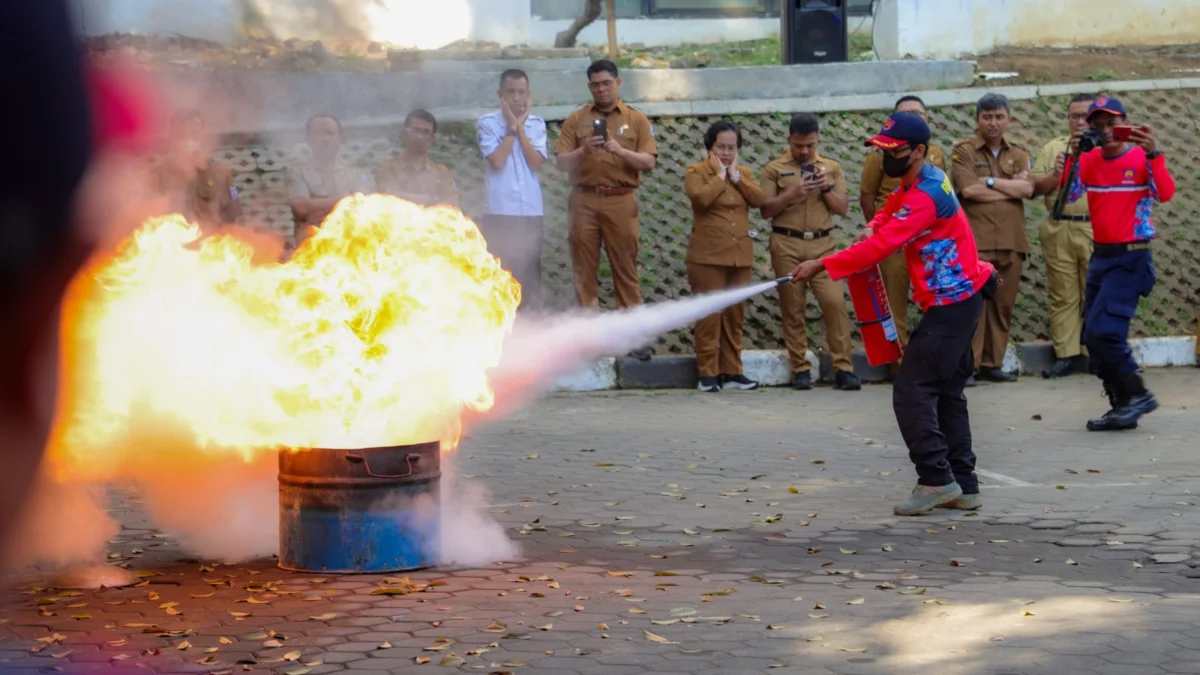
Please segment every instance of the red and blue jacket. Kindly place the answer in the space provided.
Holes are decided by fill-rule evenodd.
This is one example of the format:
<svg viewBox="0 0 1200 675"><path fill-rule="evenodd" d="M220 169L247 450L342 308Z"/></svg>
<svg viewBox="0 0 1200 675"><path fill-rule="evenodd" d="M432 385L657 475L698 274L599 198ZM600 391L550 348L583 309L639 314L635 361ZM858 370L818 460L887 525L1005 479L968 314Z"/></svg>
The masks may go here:
<svg viewBox="0 0 1200 675"><path fill-rule="evenodd" d="M1099 147L1080 156L1079 169L1068 193L1068 200L1073 202L1087 195L1094 240L1097 244L1119 244L1152 239L1157 235L1152 222L1152 208L1155 201L1162 203L1169 201L1175 193L1175 182L1167 169L1165 157L1161 154L1152 159L1147 159L1145 151L1141 146L1132 146L1116 157L1105 157Z"/></svg>
<svg viewBox="0 0 1200 675"><path fill-rule="evenodd" d="M840 279L869 268L903 248L914 291L914 299L922 309L965 301L979 291L992 275L993 266L979 259L975 239L969 223L953 191L949 177L935 166L926 163L913 183L899 186L889 197L884 207L867 226L872 232L868 238L838 253L824 258L825 268L833 279Z"/></svg>

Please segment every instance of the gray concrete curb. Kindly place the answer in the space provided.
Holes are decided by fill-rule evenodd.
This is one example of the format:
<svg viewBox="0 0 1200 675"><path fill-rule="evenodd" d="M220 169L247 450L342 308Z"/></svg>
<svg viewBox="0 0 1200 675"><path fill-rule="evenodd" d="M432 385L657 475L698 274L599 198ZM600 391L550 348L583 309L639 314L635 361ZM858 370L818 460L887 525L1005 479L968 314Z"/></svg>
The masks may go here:
<svg viewBox="0 0 1200 675"><path fill-rule="evenodd" d="M575 373L560 378L556 383L555 390L580 392L619 389L687 389L696 387L698 377L694 355L672 356L657 356L650 361L643 362L627 357L602 359ZM1177 337L1136 339L1131 341L1135 358L1145 368L1197 365L1195 353L1196 337ZM787 354L784 350L750 350L743 352L743 364L746 376L767 386L784 386L790 384L792 372ZM1051 343L1010 344L1005 357L1004 370L1027 376L1037 376L1054 361L1054 352ZM855 352L853 356L854 372L865 382L883 382L887 374L887 367L869 367L863 352ZM831 382L833 370L828 354L816 355L809 351L808 356L814 381ZM1076 369L1086 373L1087 363L1086 356L1076 359Z"/></svg>

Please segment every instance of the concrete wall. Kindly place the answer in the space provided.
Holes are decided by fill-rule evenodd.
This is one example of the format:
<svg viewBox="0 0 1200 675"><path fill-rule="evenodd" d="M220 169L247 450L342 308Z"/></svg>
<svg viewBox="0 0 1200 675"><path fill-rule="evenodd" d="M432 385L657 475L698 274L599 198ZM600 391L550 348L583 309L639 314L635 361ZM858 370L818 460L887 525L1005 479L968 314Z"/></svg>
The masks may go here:
<svg viewBox="0 0 1200 675"><path fill-rule="evenodd" d="M222 113L208 115L212 124L227 133L301 128L308 116L319 110L339 116L347 125L393 124L414 107L429 108L445 120L470 119L495 107L496 72L350 74L346 73L273 73L242 71L216 75L188 72L172 74L172 81L190 104L207 108L213 102L227 102ZM695 106L709 104L730 108L757 102L766 110L777 110L778 102L802 97L827 98L871 94L882 91L909 91L968 86L974 79L974 68L970 63L951 61L892 61L761 67L672 70L627 70L623 74L622 97L638 105L657 104L670 106L656 114L692 115ZM533 101L540 115L558 120L588 99L584 73L580 72L537 72L532 78Z"/></svg>
<svg viewBox="0 0 1200 675"><path fill-rule="evenodd" d="M875 15L875 43L881 58L951 58L965 54L986 53L1000 47L1045 47L1146 45L1191 43L1200 39L1200 0L939 0L880 0Z"/></svg>
<svg viewBox="0 0 1200 675"><path fill-rule="evenodd" d="M643 44L647 46L668 46L686 43L710 43L755 40L778 36L781 22L776 18L668 19L664 18L654 19L618 19L617 24L618 41L622 44ZM567 28L571 22L563 20L534 20L531 25L531 32L524 41L540 46L552 46L557 33ZM597 45L607 45L607 24L602 21L597 21L583 30L579 36L579 42ZM852 28L857 25L856 21L851 23Z"/></svg>

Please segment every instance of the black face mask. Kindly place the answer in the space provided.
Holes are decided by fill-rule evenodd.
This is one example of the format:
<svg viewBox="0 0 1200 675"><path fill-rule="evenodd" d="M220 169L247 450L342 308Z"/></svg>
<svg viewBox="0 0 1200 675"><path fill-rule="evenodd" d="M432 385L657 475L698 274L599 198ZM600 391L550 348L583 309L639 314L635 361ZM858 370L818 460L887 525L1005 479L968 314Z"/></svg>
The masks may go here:
<svg viewBox="0 0 1200 675"><path fill-rule="evenodd" d="M882 163L882 170L885 175L892 178L900 178L908 173L913 158L911 153L903 157L898 158L884 152Z"/></svg>

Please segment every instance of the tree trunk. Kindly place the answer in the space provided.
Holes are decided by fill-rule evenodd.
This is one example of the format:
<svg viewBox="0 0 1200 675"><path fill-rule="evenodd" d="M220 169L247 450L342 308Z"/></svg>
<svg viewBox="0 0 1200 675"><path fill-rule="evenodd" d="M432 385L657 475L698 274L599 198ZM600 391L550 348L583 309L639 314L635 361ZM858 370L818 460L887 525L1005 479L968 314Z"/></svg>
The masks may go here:
<svg viewBox="0 0 1200 675"><path fill-rule="evenodd" d="M583 14L576 19L568 29L556 35L555 48L567 48L575 46L578 34L586 27L598 19L601 13L601 0L586 0Z"/></svg>

